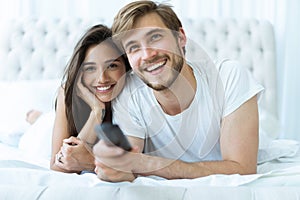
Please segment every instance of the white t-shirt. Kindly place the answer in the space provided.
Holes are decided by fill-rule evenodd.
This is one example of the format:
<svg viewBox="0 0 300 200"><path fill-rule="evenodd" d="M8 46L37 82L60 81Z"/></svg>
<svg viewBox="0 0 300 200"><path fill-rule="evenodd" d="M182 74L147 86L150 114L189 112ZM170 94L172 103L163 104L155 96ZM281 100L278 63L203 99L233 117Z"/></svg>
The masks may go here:
<svg viewBox="0 0 300 200"><path fill-rule="evenodd" d="M206 160L221 160L220 144L219 140L220 136L220 129L222 118L230 114L253 96L263 91L263 87L252 78L250 72L241 66L239 62L227 60L216 65L206 66L195 63L189 63L193 70L197 83L197 87L195 96L190 106L181 113L174 116L170 116L164 112L156 100L152 90L146 85L133 73L129 74L126 81L126 85L119 96L113 102L113 111L114 123L118 124L122 130L126 135L145 139L144 153L151 155L159 156L172 159L178 159L189 162L196 162Z"/></svg>

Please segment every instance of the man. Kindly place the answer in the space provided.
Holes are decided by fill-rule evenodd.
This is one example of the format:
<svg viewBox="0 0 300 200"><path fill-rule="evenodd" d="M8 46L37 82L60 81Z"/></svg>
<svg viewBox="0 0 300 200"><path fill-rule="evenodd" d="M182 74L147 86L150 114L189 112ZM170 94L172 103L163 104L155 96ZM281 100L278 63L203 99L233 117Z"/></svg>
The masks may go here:
<svg viewBox="0 0 300 200"><path fill-rule="evenodd" d="M138 174L144 176L155 175L169 179L182 178L195 178L215 174L251 174L256 173L258 142L258 116L257 95L264 89L252 79L249 73L235 61L223 61L215 65L206 57L198 58L196 62L188 62L185 56L185 47L187 39L179 19L170 7L164 4L157 4L151 1L139 1L130 3L121 9L115 18L112 26L113 34L118 40L125 51L133 71L128 77L126 86L113 105L114 120L128 137L133 147L132 152L126 152L120 148L110 146L101 140L94 146L96 173L100 179L110 181L133 181Z"/></svg>

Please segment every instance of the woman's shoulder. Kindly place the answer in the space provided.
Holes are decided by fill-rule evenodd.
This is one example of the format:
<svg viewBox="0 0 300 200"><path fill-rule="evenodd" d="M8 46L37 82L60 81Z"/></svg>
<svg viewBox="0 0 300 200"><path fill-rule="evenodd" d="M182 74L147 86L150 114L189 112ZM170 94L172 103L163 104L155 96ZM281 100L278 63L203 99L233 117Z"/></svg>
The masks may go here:
<svg viewBox="0 0 300 200"><path fill-rule="evenodd" d="M57 90L57 99L64 99L65 97L65 92L64 85L62 85L58 87Z"/></svg>

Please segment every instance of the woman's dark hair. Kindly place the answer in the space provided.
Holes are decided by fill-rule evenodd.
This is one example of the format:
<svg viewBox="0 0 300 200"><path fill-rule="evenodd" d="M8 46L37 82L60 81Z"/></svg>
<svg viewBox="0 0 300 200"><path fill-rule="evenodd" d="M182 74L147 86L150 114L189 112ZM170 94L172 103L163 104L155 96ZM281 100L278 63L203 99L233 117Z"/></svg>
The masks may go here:
<svg viewBox="0 0 300 200"><path fill-rule="evenodd" d="M65 96L65 112L66 112L68 132L73 136L77 136L80 131L86 122L89 116L91 109L81 98L77 96L75 88L76 84L77 76L81 69L82 63L84 62L85 58L87 52L90 47L101 43L106 40L111 39L112 35L111 29L104 25L99 24L92 27L86 32L78 42L74 49L73 54L70 59L65 69L63 80L63 85ZM124 54L120 52L125 61L126 71L129 71L130 67L127 59ZM109 110L106 111L107 114L111 114L110 105L108 105ZM117 50L117 46L112 42L111 43Z"/></svg>

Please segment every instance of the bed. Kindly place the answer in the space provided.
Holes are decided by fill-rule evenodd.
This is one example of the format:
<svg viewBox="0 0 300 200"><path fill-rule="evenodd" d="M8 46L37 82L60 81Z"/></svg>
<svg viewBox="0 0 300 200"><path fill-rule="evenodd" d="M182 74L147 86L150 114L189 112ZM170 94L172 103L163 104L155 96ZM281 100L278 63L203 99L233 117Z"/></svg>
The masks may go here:
<svg viewBox="0 0 300 200"><path fill-rule="evenodd" d="M51 143L51 134L54 116L54 101L57 89L60 83L63 70L77 40L89 26L98 23L107 23L102 19L89 20L77 19L13 19L9 21L0 21L1 28L0 35L0 90L1 94L0 105L1 114L0 119L0 199L132 199L181 199L271 199L280 199L293 200L300 199L300 163L299 142L293 140L277 139L280 131L277 108L276 77L276 61L274 35L272 25L266 21L248 20L235 20L229 19L218 21L211 19L204 19L197 21L183 20L183 24L189 40L187 48L188 57L197 57L197 49L200 45L212 59L229 58L237 59L249 69L257 80L264 85L265 91L259 104L260 118L260 142L258 162L258 173L254 175L223 175L219 174L195 179L168 180L158 177L139 177L133 182L112 183L101 181L92 173L87 173L80 175L57 172L49 170L49 162ZM26 112L33 108L41 110L43 114L32 126L25 121Z"/></svg>

